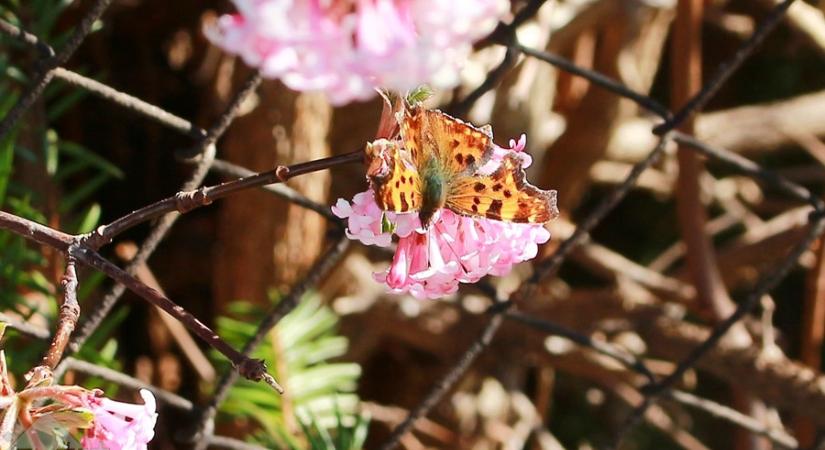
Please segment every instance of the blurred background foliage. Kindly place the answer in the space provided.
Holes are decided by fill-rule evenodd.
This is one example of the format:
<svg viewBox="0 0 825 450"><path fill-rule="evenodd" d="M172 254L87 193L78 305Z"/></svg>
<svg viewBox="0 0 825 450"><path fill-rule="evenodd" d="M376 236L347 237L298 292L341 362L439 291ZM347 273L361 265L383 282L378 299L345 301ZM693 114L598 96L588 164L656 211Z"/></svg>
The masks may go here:
<svg viewBox="0 0 825 450"><path fill-rule="evenodd" d="M266 359L289 394L280 398L258 385L239 382L220 411L218 433L246 439L268 448L356 449L377 447L481 332L487 300L471 285L452 298L428 302L385 294L370 274L387 266L388 254L354 245L340 265L270 334L255 356ZM523 308L527 313L552 320L641 356L656 374L666 374L725 314L698 299L685 258L684 227L677 215L677 159L674 147L593 232L591 238ZM177 191L192 169L176 155L194 142L113 104L58 81L52 83L15 132L0 144L0 208L69 232L83 232ZM641 397L639 376L561 338L551 338L510 322L454 390L401 443L407 448L591 449L606 443ZM323 217L257 190L184 215L141 274L239 348L251 335L264 313L304 275L334 234ZM650 131L655 119L631 103L539 61L521 57L496 89L482 96L463 117L477 124L491 123L499 145L526 132L535 184L559 190L562 218L549 225L555 239L541 251L546 256L655 144ZM825 182L825 2L799 0L783 22L695 120L695 134L704 141L733 150L820 193ZM117 0L67 67L209 128L251 70L205 42L201 28L233 7L226 1ZM795 394L799 379L820 380L825 307L823 250L817 245L735 334L682 379L679 387L736 408L770 425L785 424L807 446L823 426L808 407L821 393ZM555 52L668 104L675 94L672 73L682 71L686 59L670 47L677 2L669 0L550 0L518 32L523 45ZM350 151L373 138L381 106L378 100L333 109L321 95L291 92L277 82L267 80L218 144L218 157L257 171ZM699 195L709 220L702 234L713 242L719 274L734 303L780 260L806 227L807 209L711 161L699 178ZM189 343L164 316L129 294L76 357L124 372L200 403L206 402L226 362ZM0 318L51 331L56 310L55 293L64 267L60 256L0 231ZM653 408L625 443L627 449L768 449L771 443L682 405L666 402ZM704 79L728 59L775 3L771 1L707 0L701 25ZM89 1L11 0L0 3L0 16L59 47L88 6ZM316 201L328 204L366 189L362 167L350 166L293 179L289 185ZM0 36L0 114L8 111L36 66L37 53ZM450 110L503 59L503 47L478 47L455 92L437 92L432 103ZM11 331L3 341L14 375L30 369L46 347L42 341ZM174 434L189 417L171 407L162 407L154 448L180 448ZM82 315L93 309L110 282L91 270L80 271ZM144 225L122 236L105 255L123 262L150 229ZM510 292L532 272L527 263L505 278L490 280L501 293ZM69 371L66 382L117 389L114 384ZM208 185L223 180L211 174Z"/></svg>

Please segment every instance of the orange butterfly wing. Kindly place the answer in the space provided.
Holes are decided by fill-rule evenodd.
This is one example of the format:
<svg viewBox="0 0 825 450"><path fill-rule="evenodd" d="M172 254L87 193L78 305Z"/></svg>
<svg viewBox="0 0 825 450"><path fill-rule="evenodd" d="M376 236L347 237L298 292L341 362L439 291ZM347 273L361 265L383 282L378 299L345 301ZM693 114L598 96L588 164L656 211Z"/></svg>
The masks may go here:
<svg viewBox="0 0 825 450"><path fill-rule="evenodd" d="M421 171L429 158L437 158L446 178L463 173L472 174L492 157L493 149L492 134L489 127L478 128L450 116L438 110L427 110L415 105L401 113L401 133L403 145L410 153L411 159Z"/></svg>
<svg viewBox="0 0 825 450"><path fill-rule="evenodd" d="M526 181L525 174L517 157L511 154L506 156L498 169L489 176L479 175L461 177L451 184L445 205L453 211L462 215L522 223L544 223L558 216L556 201L556 191L547 191L539 189Z"/></svg>
<svg viewBox="0 0 825 450"><path fill-rule="evenodd" d="M495 172L487 176L476 173L493 155L493 145L490 127L477 128L436 110L426 110L418 106L413 106L399 113L401 144L381 139L368 146L367 153L369 162L368 177L372 185L378 206L387 211L407 212L444 206L461 215L522 223L544 223L558 216L555 191L542 190L528 183L520 162L515 155L507 155ZM429 170L428 177L446 185L447 193L444 205L424 205L422 174Z"/></svg>
<svg viewBox="0 0 825 450"><path fill-rule="evenodd" d="M421 187L421 180L418 172L408 152L393 142L382 139L367 145L366 152L368 163L367 177L372 186L376 202L382 210L401 213L420 210L422 204Z"/></svg>

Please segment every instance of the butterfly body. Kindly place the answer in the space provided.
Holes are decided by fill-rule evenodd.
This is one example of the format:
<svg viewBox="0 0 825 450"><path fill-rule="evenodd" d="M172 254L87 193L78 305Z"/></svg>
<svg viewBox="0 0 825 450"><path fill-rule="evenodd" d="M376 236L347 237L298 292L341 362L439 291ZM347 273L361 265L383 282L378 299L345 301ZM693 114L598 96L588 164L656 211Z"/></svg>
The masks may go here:
<svg viewBox="0 0 825 450"><path fill-rule="evenodd" d="M422 196L422 200L418 215L422 226L426 227L430 222L437 210L445 206L449 187L447 184L446 173L437 160L432 157L419 173L421 179L422 187L421 192Z"/></svg>
<svg viewBox="0 0 825 450"><path fill-rule="evenodd" d="M377 204L384 210L398 213L417 212L423 227L428 227L435 213L441 208L447 208L460 215L523 223L543 223L557 216L556 191L544 191L527 183L519 158L512 154L505 156L493 173L482 173L478 170L493 157L493 145L490 127L477 128L436 110L428 110L418 107L412 107L400 112L401 144L383 139L367 146L367 157L370 163L367 175L372 186Z"/></svg>

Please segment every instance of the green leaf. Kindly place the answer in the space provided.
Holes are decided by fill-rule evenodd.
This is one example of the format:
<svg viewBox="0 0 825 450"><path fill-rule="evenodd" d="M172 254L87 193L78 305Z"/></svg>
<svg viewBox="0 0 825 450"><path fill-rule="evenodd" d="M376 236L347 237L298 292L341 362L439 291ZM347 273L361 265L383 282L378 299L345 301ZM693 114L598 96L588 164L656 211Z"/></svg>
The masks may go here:
<svg viewBox="0 0 825 450"><path fill-rule="evenodd" d="M77 291L78 300L82 301L90 296L93 291L97 289L106 278L106 275L100 272L92 272L84 277L83 281L79 285Z"/></svg>
<svg viewBox="0 0 825 450"><path fill-rule="evenodd" d="M54 176L57 172L59 160L59 149L58 142L59 140L56 132L50 129L46 133L44 137L45 161L46 171L49 176Z"/></svg>
<svg viewBox="0 0 825 450"><path fill-rule="evenodd" d="M358 415L356 418L356 423L354 427L353 436L349 448L353 450L362 449L365 444L369 428L370 418L364 415Z"/></svg>
<svg viewBox="0 0 825 450"><path fill-rule="evenodd" d="M289 419L301 424L305 444L298 447L291 435L282 407L283 398L273 394L269 388L258 383L242 382L233 388L221 411L227 413L256 420L264 429L253 439L266 447L281 448L309 448L320 450L348 450L354 439L356 430L349 425L362 423L352 415L359 398L354 394L362 368L356 364L329 360L346 354L348 339L335 333L339 317L315 295L306 295L294 310L285 316L255 352L255 357L265 358L286 379L279 380L289 392L295 417ZM233 302L229 308L238 318L221 317L217 320L219 334L239 344L247 341L257 330L257 323L264 313L261 309L244 302ZM276 292L271 298L276 299L280 297Z"/></svg>
<svg viewBox="0 0 825 450"><path fill-rule="evenodd" d="M43 273L39 271L33 271L30 278L31 282L30 287L34 288L43 293L48 295L53 294L52 290L53 286L51 282L47 279Z"/></svg>
<svg viewBox="0 0 825 450"><path fill-rule="evenodd" d="M37 12L37 19L35 23L35 33L39 36L50 36L56 20L64 10L67 4L65 1L48 1L43 7L35 9Z"/></svg>
<svg viewBox="0 0 825 450"><path fill-rule="evenodd" d="M86 233L92 231L96 227L100 220L102 210L100 204L96 203L93 203L82 216L79 223L75 229L78 234Z"/></svg>
<svg viewBox="0 0 825 450"><path fill-rule="evenodd" d="M312 429L312 434L315 434L320 437L322 444L318 447L313 447L313 449L317 449L334 450L336 447L326 427L322 426L311 410L305 409L301 409L299 412L299 418L304 412L309 418L309 423Z"/></svg>
<svg viewBox="0 0 825 450"><path fill-rule="evenodd" d="M59 146L61 153L67 156L72 156L75 160L84 162L99 169L105 173L115 178L120 179L124 179L124 174L121 169L111 163L104 158L98 155L86 148L76 143L61 140Z"/></svg>
<svg viewBox="0 0 825 450"><path fill-rule="evenodd" d="M21 84L25 84L28 82L28 78L25 73L15 66L10 66L6 68L5 73L7 77ZM3 102L6 103L16 103L16 95L11 95L8 97L15 98L14 102ZM2 110L7 112L7 108Z"/></svg>
<svg viewBox="0 0 825 450"><path fill-rule="evenodd" d="M14 155L14 143L16 139L16 132L10 132L0 143L0 206L2 206L4 202L7 189L12 173L12 166Z"/></svg>
<svg viewBox="0 0 825 450"><path fill-rule="evenodd" d="M115 329L119 327L129 314L129 307L121 307L110 313L93 334L89 338L86 343L82 348L80 352L79 358L111 367L110 360L116 349L116 342L110 338ZM85 283L80 283L81 286Z"/></svg>
<svg viewBox="0 0 825 450"><path fill-rule="evenodd" d="M47 119L51 122L56 120L62 116L66 111L76 104L87 95L87 91L80 89L74 89L66 93L59 96L58 100L49 105L47 109Z"/></svg>
<svg viewBox="0 0 825 450"><path fill-rule="evenodd" d="M390 221L385 213L382 213L381 220L381 233L394 233L396 229L396 224Z"/></svg>
<svg viewBox="0 0 825 450"><path fill-rule="evenodd" d="M75 209L78 204L85 200L102 186L106 182L111 178L107 173L100 173L80 187L76 189L69 194L63 197L58 208L59 212L65 214Z"/></svg>
<svg viewBox="0 0 825 450"><path fill-rule="evenodd" d="M433 95L433 91L428 85L422 85L415 88L408 93L406 98L406 102L411 105L416 105L421 103L425 101Z"/></svg>

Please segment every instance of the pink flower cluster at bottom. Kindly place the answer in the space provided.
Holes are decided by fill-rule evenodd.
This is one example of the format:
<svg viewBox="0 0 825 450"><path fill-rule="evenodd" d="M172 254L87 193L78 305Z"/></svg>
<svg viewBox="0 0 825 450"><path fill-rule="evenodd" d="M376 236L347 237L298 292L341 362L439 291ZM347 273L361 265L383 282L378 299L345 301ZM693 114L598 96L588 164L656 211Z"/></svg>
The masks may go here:
<svg viewBox="0 0 825 450"><path fill-rule="evenodd" d="M141 389L140 394L144 401L143 405L133 404L114 401L102 396L99 391L95 391L83 397L81 406L89 409L94 417L92 427L87 430L81 442L84 449L131 450L145 450L149 441L154 437L154 428L157 418L155 398L149 390Z"/></svg>
<svg viewBox="0 0 825 450"><path fill-rule="evenodd" d="M358 240L367 245L390 246L394 233L399 239L392 263L386 271L373 274L376 280L385 284L395 293L409 293L417 298L439 298L456 292L460 283L474 283L486 275L505 275L518 263L534 258L538 253L538 245L549 241L550 233L540 224L523 224L460 216L447 209L440 209L428 229L423 229L416 213L399 214L382 211L376 203L372 190L356 194L351 203L340 198L332 209L334 214L348 220L347 234L350 239ZM507 152L524 150L524 136L517 142L511 141L511 149L497 149L493 159L493 169ZM531 162L529 155L522 153L523 167Z"/></svg>

